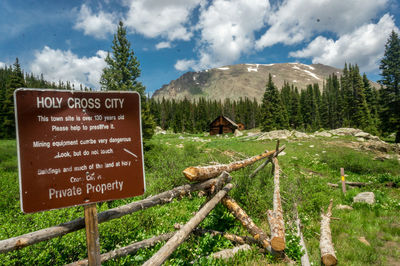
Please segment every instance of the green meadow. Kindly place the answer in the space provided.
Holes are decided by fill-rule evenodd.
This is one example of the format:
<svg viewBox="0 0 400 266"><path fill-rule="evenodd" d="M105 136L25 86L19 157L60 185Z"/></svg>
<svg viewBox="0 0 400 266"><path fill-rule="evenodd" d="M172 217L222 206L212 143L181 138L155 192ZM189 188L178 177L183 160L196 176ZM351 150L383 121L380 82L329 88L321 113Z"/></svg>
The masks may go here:
<svg viewBox="0 0 400 266"><path fill-rule="evenodd" d="M320 265L319 241L321 209L326 209L333 198L333 219L331 223L332 237L339 265L400 265L400 164L396 157L378 161L374 152L355 149L349 145L357 140L352 137L327 138L317 137L312 139L284 140L280 143L287 145L284 154L278 157L281 171L280 185L286 231L286 254L299 265L301 253L298 238L295 233L294 214L294 202L298 205L299 215L303 226L302 230L312 265ZM217 137L198 134L167 134L154 136L149 144L150 148L145 154L146 191L143 196L97 204L99 212L145 198L187 183L182 173L185 167L218 163L227 163L247 158L275 148L276 141L258 140L230 135ZM163 233L172 232L176 223L185 224L207 199L197 192L192 195L103 223L99 225L101 254ZM24 215L20 209L16 142L12 140L0 140L0 241L52 226L83 216L83 207L79 206ZM165 265L240 265L285 264L269 254L261 253L255 245L251 251L241 252L229 260L210 259L209 255L222 249L233 248L234 244L222 237L207 235L191 235L166 261ZM0 255L0 265L61 265L87 258L85 231L81 230L69 234ZM257 163L232 173L234 187L229 193L263 230L269 233L266 211L272 209L273 181L270 164L250 180L249 176L262 162ZM222 204L218 205L198 227L249 236L246 230L225 208ZM104 263L104 265L141 265L153 255L165 242L160 242L154 247L141 250L134 254ZM356 188L347 187L347 192L344 196L340 187L332 188L326 183L340 183L340 167L345 168L346 180L369 183L366 187ZM353 203L353 197L364 190L374 192L376 203L372 205ZM341 210L334 207L340 204L352 206L354 210Z"/></svg>

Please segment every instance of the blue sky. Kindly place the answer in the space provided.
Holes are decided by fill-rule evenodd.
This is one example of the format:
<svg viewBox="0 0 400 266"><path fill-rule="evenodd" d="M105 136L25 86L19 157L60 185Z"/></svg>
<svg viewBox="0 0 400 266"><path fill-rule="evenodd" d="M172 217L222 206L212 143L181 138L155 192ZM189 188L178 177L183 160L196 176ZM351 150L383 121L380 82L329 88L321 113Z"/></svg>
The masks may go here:
<svg viewBox="0 0 400 266"><path fill-rule="evenodd" d="M18 56L23 70L39 75L43 73L46 80L55 81L62 80L97 88L102 69L105 67L104 58L111 49L112 41L119 20L122 20L127 28L129 41L141 65L142 75L140 79L146 87L149 94L187 71L197 71L230 64L245 63L258 63L262 64L291 62L312 63L320 63L342 68L345 62L359 64L361 72L366 72L372 80L379 79L379 61L382 57L387 38L392 30L399 32L400 14L400 4L394 0L293 0L279 1L257 0L217 0L213 1L197 0L107 0L100 1L8 0L0 0L0 66L11 65Z"/></svg>

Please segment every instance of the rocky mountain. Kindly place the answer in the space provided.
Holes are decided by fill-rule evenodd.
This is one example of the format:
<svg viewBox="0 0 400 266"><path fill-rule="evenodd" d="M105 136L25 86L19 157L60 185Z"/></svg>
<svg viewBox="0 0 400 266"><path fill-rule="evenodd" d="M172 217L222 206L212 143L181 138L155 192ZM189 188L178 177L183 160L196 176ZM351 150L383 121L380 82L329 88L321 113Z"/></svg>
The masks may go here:
<svg viewBox="0 0 400 266"><path fill-rule="evenodd" d="M192 99L203 97L210 99L223 100L226 98L235 99L243 98L247 97L251 99L255 98L260 102L264 93L269 73L273 76L273 81L278 88L281 89L285 81L296 86L300 89L304 89L309 84L318 83L321 89L326 78L333 73L340 76L343 70L322 64L315 64L309 65L298 63L280 63L278 64L239 64L210 69L198 72L187 72L177 79L172 81L168 84L163 86L153 94L153 98L162 100L162 98L180 100L185 98Z"/></svg>

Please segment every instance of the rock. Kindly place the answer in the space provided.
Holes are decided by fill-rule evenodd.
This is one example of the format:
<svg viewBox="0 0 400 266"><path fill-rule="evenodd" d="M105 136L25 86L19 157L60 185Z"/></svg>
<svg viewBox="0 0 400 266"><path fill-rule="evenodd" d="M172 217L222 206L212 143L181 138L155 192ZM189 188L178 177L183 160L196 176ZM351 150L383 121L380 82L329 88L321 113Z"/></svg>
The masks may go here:
<svg viewBox="0 0 400 266"><path fill-rule="evenodd" d="M311 145L308 147L313 148L314 148L314 145Z"/></svg>
<svg viewBox="0 0 400 266"><path fill-rule="evenodd" d="M353 135L356 137L359 137L369 139L371 135L369 133L363 132L359 132Z"/></svg>
<svg viewBox="0 0 400 266"><path fill-rule="evenodd" d="M266 140L282 139L286 139L290 137L291 137L292 133L288 130L277 130L273 131L267 132L258 137L257 140Z"/></svg>
<svg viewBox="0 0 400 266"><path fill-rule="evenodd" d="M332 137L332 134L328 132L324 131L320 132L315 132L314 134L315 136L328 137Z"/></svg>
<svg viewBox="0 0 400 266"><path fill-rule="evenodd" d="M278 156L283 156L287 154L283 151L279 153Z"/></svg>
<svg viewBox="0 0 400 266"><path fill-rule="evenodd" d="M211 133L208 132L204 133L205 138L206 137L211 135L209 134Z"/></svg>
<svg viewBox="0 0 400 266"><path fill-rule="evenodd" d="M179 139L184 139L184 137L183 136L179 136Z"/></svg>
<svg viewBox="0 0 400 266"><path fill-rule="evenodd" d="M353 210L353 208L352 207L347 205L343 205L339 204L338 206L337 204L335 208L341 210Z"/></svg>
<svg viewBox="0 0 400 266"><path fill-rule="evenodd" d="M370 244L366 239L365 237L359 237L358 240L364 244L368 246L370 246Z"/></svg>
<svg viewBox="0 0 400 266"><path fill-rule="evenodd" d="M184 148L184 145L183 144L179 144L175 146L178 148Z"/></svg>
<svg viewBox="0 0 400 266"><path fill-rule="evenodd" d="M366 140L364 138L360 137L359 136L356 140L360 142L364 142Z"/></svg>
<svg viewBox="0 0 400 266"><path fill-rule="evenodd" d="M155 129L155 133L156 135L161 134L165 135L166 133L167 132L160 127L158 125Z"/></svg>
<svg viewBox="0 0 400 266"><path fill-rule="evenodd" d="M234 133L234 136L237 137L243 136L243 133L240 131L236 129Z"/></svg>
<svg viewBox="0 0 400 266"><path fill-rule="evenodd" d="M308 134L301 132L297 131L293 131L292 133L292 137L293 136L297 138L309 138Z"/></svg>
<svg viewBox="0 0 400 266"><path fill-rule="evenodd" d="M370 204L374 204L375 202L375 197L373 192L364 192L360 193L353 198L353 202L358 202Z"/></svg>
<svg viewBox="0 0 400 266"><path fill-rule="evenodd" d="M362 132L363 131L359 129L349 128L340 128L336 129L327 131L333 135L337 135L341 136L348 135L354 135L360 132Z"/></svg>
<svg viewBox="0 0 400 266"><path fill-rule="evenodd" d="M378 141L369 141L364 143L363 142L362 148L369 150L378 151L386 153L390 151L392 149L390 145L384 142Z"/></svg>

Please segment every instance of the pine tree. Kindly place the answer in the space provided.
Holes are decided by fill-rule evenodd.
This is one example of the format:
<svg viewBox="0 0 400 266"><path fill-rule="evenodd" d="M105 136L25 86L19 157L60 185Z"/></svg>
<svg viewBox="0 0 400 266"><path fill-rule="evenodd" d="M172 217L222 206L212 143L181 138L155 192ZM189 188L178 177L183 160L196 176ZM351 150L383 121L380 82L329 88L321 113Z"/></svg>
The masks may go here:
<svg viewBox="0 0 400 266"><path fill-rule="evenodd" d="M108 54L105 60L108 66L103 69L103 71L100 82L102 90L131 91L136 91L141 95L143 139L147 140L150 139L154 133L155 123L150 111L149 103L146 101L145 88L137 79L139 78L141 73L140 68L140 64L130 47L130 43L127 39L126 34L126 29L120 20L117 32L114 36L112 48L113 52L112 55Z"/></svg>
<svg viewBox="0 0 400 266"><path fill-rule="evenodd" d="M385 52L380 64L382 80L379 81L382 86L381 92L382 108L381 114L382 128L385 132L392 131L396 131L396 143L400 143L400 40L398 34L394 31L392 31L385 46Z"/></svg>
<svg viewBox="0 0 400 266"><path fill-rule="evenodd" d="M4 95L4 101L2 107L2 112L3 116L2 123L1 128L2 126L2 134L4 138L15 138L15 126L14 103L14 99L13 95L14 91L18 88L25 87L24 75L21 69L18 58L17 57L13 67L12 72L9 80L8 81L7 88Z"/></svg>
<svg viewBox="0 0 400 266"><path fill-rule="evenodd" d="M285 116L285 109L282 102L279 92L272 80L271 73L269 76L264 95L261 108L262 116L262 121L261 123L262 131L269 131L277 129L285 129L289 127L288 123L287 114Z"/></svg>

